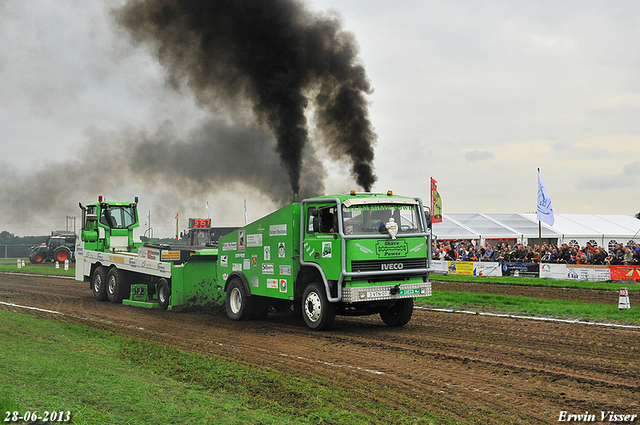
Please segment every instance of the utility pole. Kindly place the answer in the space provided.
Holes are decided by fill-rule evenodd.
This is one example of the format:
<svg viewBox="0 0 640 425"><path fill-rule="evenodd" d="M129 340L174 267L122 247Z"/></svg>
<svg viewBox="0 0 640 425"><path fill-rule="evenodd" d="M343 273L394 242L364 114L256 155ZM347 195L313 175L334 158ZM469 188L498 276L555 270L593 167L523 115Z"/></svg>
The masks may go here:
<svg viewBox="0 0 640 425"><path fill-rule="evenodd" d="M69 229L71 223L73 226L73 232L76 233L76 216L66 216L66 224L65 226L67 231L71 230Z"/></svg>

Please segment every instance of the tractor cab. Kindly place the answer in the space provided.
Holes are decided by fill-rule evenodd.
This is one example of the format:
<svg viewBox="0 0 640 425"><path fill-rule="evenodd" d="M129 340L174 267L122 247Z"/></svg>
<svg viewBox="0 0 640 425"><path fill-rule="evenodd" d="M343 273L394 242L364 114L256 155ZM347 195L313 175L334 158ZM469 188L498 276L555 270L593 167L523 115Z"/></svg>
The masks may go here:
<svg viewBox="0 0 640 425"><path fill-rule="evenodd" d="M139 222L137 208L137 201L132 203L112 202L103 201L100 195L98 202L85 205L80 204L83 214L81 236L85 249L108 252L125 251L134 252L142 244L134 235L134 229L139 227Z"/></svg>

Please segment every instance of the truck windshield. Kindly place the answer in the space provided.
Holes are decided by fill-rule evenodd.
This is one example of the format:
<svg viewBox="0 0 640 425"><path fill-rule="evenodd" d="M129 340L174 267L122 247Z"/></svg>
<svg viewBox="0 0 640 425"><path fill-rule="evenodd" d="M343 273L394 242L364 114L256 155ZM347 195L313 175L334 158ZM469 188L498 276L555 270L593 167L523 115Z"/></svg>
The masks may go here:
<svg viewBox="0 0 640 425"><path fill-rule="evenodd" d="M419 233L423 232L417 205L393 204L366 204L362 205L353 205L348 207L343 206L342 212L344 223L344 230L346 234L353 235L363 235L381 232L380 228L382 223L387 223L392 216L398 225L398 234L407 233Z"/></svg>
<svg viewBox="0 0 640 425"><path fill-rule="evenodd" d="M125 229L136 223L135 222L135 206L117 206L110 205L106 206L103 206L100 219L100 223L114 229Z"/></svg>

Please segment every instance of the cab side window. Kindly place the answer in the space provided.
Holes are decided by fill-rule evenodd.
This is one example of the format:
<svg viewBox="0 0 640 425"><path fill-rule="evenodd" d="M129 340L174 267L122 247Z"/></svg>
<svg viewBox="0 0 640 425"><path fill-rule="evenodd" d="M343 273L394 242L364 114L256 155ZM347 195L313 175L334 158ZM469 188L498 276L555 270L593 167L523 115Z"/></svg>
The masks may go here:
<svg viewBox="0 0 640 425"><path fill-rule="evenodd" d="M329 206L331 207L311 208L309 209L308 220L308 225L307 229L308 233L313 233L317 232L322 233L338 233L338 223L336 213L336 206Z"/></svg>

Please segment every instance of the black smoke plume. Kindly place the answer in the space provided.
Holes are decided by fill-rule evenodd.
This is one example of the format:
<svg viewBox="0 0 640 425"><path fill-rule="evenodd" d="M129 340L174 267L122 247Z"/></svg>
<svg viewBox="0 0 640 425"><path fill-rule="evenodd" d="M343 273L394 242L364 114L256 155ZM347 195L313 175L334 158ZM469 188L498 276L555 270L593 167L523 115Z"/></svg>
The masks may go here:
<svg viewBox="0 0 640 425"><path fill-rule="evenodd" d="M302 170L305 161L313 165L320 165L309 142L308 114L312 117L321 142L334 159L346 159L352 163L352 177L368 192L376 180L372 167L376 137L369 119L366 95L372 91L364 70L358 59L358 49L353 37L342 29L338 19L312 13L298 0L131 0L115 12L117 22L128 31L135 42L152 46L155 55L167 71L170 84L177 89L187 88L195 97L200 105L216 113L223 111L234 116L244 116L248 110L272 132L279 161L288 174L291 191L300 193ZM272 148L269 137L257 138L225 147L216 146L216 140L195 143L212 149L198 154L181 149L185 156L225 154L224 162L236 165L235 177L248 167L254 173L259 169L260 153ZM165 152L164 158L170 157L172 150L181 150L177 145L164 145L157 139L152 142L154 149L143 149L136 152ZM314 188L323 188L320 173L310 173L319 179ZM247 149L254 152L253 164L247 157ZM281 193L273 197L279 204L283 201ZM170 169L172 161L165 161L163 169ZM201 178L193 168L193 179Z"/></svg>

